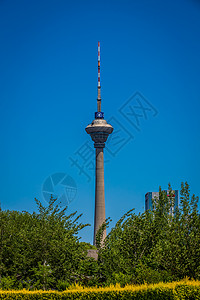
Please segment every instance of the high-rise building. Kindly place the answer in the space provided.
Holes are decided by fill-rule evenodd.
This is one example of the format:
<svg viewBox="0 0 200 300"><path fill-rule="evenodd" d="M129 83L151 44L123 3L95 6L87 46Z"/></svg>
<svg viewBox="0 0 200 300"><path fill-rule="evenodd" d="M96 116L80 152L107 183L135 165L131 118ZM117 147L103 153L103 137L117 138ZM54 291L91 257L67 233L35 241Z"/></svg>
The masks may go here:
<svg viewBox="0 0 200 300"><path fill-rule="evenodd" d="M96 150L96 160L95 179L96 177L95 186L95 206L94 229L94 245L96 245L96 234L99 228L105 221L105 204L104 181L104 155L103 150L105 146L105 143L109 135L113 132L113 127L109 124L108 124L104 118L104 114L101 110L101 96L100 73L100 42L98 42L98 87L97 108L97 112L95 112L95 119L85 129L86 131L91 137L94 142L94 147ZM103 241L106 236L106 229L103 234Z"/></svg>
<svg viewBox="0 0 200 300"><path fill-rule="evenodd" d="M152 200L154 199L156 205L156 199L159 199L159 192L149 192L145 194L145 211L149 209L152 209L153 205L153 201ZM171 194L174 199L174 206L170 208L170 214L173 214L176 208L178 208L179 195L178 190L173 190L172 189ZM164 191L167 195L168 198L169 196L169 190L164 190Z"/></svg>

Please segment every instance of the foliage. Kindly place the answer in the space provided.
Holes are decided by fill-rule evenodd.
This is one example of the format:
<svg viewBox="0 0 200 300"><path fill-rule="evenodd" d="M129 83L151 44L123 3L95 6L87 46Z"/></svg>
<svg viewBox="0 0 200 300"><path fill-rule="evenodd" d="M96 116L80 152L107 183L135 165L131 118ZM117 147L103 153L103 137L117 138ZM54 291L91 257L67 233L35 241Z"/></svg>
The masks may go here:
<svg viewBox="0 0 200 300"><path fill-rule="evenodd" d="M124 299L128 300L130 299L141 300L145 299L154 300L185 299L200 299L200 281L191 281L185 280L180 282L165 283L161 283L153 285L142 285L138 286L128 285L123 288L118 285L101 288L86 288L76 285L71 287L67 290L62 292L54 291L28 291L24 290L20 291L0 291L0 298L7 300L16 299L21 300L28 299L26 300L39 299L50 299L48 300L57 299L64 299L68 300L75 299L82 299L80 300L93 299L105 300L114 299Z"/></svg>
<svg viewBox="0 0 200 300"><path fill-rule="evenodd" d="M101 266L101 271L107 284L119 282L123 285L127 283L144 283L142 282L155 283L161 281L165 281L179 280L187 276L191 278L200 279L200 218L198 212L198 198L193 195L190 197L189 187L187 183L181 184L180 201L180 207L173 214L169 213L174 204L172 194L172 187L169 185L170 194L168 198L166 194L160 187L159 198L154 201L153 209L137 215L132 210L125 214L117 223L105 240L99 252L99 262Z"/></svg>
<svg viewBox="0 0 200 300"><path fill-rule="evenodd" d="M82 260L86 259L86 251L85 246L80 243L77 237L77 233L86 226L78 222L81 215L76 216L76 212L68 216L65 214L66 208L60 211L59 207L54 205L56 199L51 198L48 207L44 207L36 198L39 212L31 214L27 212L7 211L0 211L0 287L5 288L9 288L13 286L13 282L16 287L21 288L43 288L44 290L54 286L59 279L70 283L74 282L79 265Z"/></svg>
<svg viewBox="0 0 200 300"><path fill-rule="evenodd" d="M78 232L86 226L79 221L81 216L75 213L66 216L66 208L61 210L55 204L56 199L51 198L48 206L44 207L37 199L38 213L34 213L11 211L0 211L0 288L5 290L26 288L30 290L41 289L45 290L54 289L61 291L68 289L71 284L76 283L82 286L108 286L119 283L123 287L129 284L135 284L169 282L182 279L186 276L200 281L200 216L198 210L198 197L190 194L189 184L181 183L180 204L175 212L172 208L174 204L172 189L169 184L169 198L160 187L159 198L154 201L152 209L140 214L135 214L133 209L126 213L116 224L103 242L102 238L104 229L109 226L109 217L97 232L96 241L97 248L88 243L80 242L77 236ZM99 255L97 261L87 256L87 249L97 249Z"/></svg>

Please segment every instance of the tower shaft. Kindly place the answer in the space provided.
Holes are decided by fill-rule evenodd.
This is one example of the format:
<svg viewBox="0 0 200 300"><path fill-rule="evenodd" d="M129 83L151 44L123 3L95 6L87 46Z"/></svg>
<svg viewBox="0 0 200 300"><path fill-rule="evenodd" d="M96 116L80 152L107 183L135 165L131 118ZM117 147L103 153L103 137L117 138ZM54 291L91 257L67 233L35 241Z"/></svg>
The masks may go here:
<svg viewBox="0 0 200 300"><path fill-rule="evenodd" d="M95 194L95 210L94 229L94 246L96 243L96 234L99 228L105 221L105 201L104 182L104 157L103 148L96 148L96 175ZM104 230L103 235L103 240L105 239L106 235L106 230Z"/></svg>

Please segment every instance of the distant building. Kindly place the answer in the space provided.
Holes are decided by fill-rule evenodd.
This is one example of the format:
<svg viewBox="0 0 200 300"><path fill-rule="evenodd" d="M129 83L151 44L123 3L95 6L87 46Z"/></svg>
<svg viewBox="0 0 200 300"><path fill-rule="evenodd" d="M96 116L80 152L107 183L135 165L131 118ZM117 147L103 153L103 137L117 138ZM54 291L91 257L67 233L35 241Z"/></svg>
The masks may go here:
<svg viewBox="0 0 200 300"><path fill-rule="evenodd" d="M159 192L149 192L145 194L145 211L149 209L152 209L153 203L153 201L152 201L154 198L156 203L156 199L159 199ZM172 215L174 212L175 208L178 208L179 195L178 190L172 190L172 195L174 198L174 207L171 207L170 212ZM165 191L167 195L169 198L169 190L164 190L164 193Z"/></svg>

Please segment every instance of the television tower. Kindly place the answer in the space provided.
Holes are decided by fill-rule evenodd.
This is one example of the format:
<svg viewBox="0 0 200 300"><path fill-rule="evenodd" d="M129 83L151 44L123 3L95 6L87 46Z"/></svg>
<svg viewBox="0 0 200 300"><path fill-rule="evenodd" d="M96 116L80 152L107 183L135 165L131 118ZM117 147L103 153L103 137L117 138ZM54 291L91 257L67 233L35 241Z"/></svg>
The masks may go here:
<svg viewBox="0 0 200 300"><path fill-rule="evenodd" d="M96 157L95 180L95 207L94 230L94 240L93 244L96 245L96 234L99 228L105 221L105 204L104 181L104 157L103 150L108 137L113 131L113 127L104 120L104 114L101 110L101 96L100 73L100 42L98 42L98 87L97 108L97 112L95 112L95 119L85 129L86 131L91 137L94 142L94 147L96 150ZM106 229L103 234L103 241L106 236Z"/></svg>

